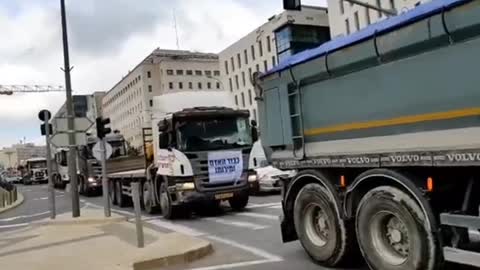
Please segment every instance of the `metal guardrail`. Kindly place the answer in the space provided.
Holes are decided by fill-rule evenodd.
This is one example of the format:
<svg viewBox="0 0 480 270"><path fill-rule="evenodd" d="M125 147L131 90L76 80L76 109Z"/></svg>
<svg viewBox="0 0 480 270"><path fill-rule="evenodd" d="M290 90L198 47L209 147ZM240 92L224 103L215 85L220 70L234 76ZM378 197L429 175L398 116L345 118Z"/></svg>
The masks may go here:
<svg viewBox="0 0 480 270"><path fill-rule="evenodd" d="M17 201L18 197L18 195L17 188L15 187L11 190L9 191L1 187L0 188L0 209L8 206L11 205Z"/></svg>

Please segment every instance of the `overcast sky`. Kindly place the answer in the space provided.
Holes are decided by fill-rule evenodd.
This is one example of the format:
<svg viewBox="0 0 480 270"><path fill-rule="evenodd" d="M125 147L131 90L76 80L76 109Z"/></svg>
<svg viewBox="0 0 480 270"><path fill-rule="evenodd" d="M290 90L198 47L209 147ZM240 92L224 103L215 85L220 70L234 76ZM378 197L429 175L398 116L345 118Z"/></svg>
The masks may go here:
<svg viewBox="0 0 480 270"><path fill-rule="evenodd" d="M155 48L176 49L173 13L175 9L181 49L217 53L265 22L269 17L282 11L282 0L91 0L67 1L67 11L69 31L71 63L74 67L72 75L73 94L87 94L92 92L109 90L124 75ZM64 85L63 73L60 69L63 63L59 6L59 0L0 0L0 30L2 37L0 44L0 84L41 84ZM44 108L56 112L65 99L64 93L50 93L7 96L0 95L0 148L17 142L24 137L36 143L43 143L39 129L38 111ZM325 0L302 0L303 4L326 6Z"/></svg>

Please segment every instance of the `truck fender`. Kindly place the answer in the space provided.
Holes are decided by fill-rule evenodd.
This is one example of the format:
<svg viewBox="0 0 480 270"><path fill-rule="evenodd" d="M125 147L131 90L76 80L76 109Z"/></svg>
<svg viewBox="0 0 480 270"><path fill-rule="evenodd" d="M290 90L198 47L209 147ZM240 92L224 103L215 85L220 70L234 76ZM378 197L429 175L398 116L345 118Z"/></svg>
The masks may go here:
<svg viewBox="0 0 480 270"><path fill-rule="evenodd" d="M407 192L419 205L427 218L427 225L431 228L432 232L438 232L437 226L433 211L429 203L418 186L413 180L415 176L409 176L402 172L396 170L377 168L366 171L359 175L347 189L344 198L344 207L345 215L349 218L353 218L355 215L357 204L368 191L379 186L395 186Z"/></svg>

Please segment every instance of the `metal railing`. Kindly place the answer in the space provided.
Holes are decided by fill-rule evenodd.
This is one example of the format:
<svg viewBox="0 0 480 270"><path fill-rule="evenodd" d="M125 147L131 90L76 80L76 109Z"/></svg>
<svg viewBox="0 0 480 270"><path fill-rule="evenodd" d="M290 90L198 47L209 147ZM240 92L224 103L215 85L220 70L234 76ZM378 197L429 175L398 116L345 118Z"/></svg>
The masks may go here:
<svg viewBox="0 0 480 270"><path fill-rule="evenodd" d="M18 194L17 189L14 185L13 188L10 190L8 190L2 187L0 187L0 209L8 206L11 205L16 202L18 198Z"/></svg>

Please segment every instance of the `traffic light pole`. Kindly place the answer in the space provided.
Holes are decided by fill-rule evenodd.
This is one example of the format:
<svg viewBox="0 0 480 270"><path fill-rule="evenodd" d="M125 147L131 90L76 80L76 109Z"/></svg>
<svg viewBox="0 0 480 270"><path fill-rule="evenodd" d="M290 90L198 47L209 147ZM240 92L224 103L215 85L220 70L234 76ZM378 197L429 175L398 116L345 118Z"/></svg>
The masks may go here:
<svg viewBox="0 0 480 270"><path fill-rule="evenodd" d="M101 152L101 156L102 176L102 186L104 205L104 209L105 217L110 217L111 215L111 209L109 197L109 188L107 175L106 164L106 143L105 138L101 138L101 142L100 146Z"/></svg>
<svg viewBox="0 0 480 270"><path fill-rule="evenodd" d="M48 181L48 192L50 213L50 217L51 219L55 219L56 218L55 195L54 182L53 184L52 171L51 153L50 142L50 128L49 117L50 119L49 113L46 109L45 111L44 109L43 114L45 120L44 123L45 128L46 148L47 173Z"/></svg>
<svg viewBox="0 0 480 270"><path fill-rule="evenodd" d="M62 36L63 41L64 61L65 82L66 90L66 101L69 136L69 149L68 164L70 183L70 189L72 201L72 215L74 218L80 216L80 206L78 188L77 179L76 156L76 147L74 125L74 118L72 93L70 73L71 69L69 61L69 56L68 39L65 6L65 0L60 0L61 8Z"/></svg>

